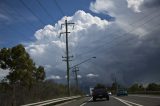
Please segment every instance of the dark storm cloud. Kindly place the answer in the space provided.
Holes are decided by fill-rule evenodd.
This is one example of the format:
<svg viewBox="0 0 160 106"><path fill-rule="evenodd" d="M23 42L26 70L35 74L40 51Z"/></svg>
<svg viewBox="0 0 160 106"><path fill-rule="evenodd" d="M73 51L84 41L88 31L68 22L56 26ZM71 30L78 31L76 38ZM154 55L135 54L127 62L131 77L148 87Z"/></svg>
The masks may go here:
<svg viewBox="0 0 160 106"><path fill-rule="evenodd" d="M148 8L160 7L160 0L149 0L145 2L144 3L143 5Z"/></svg>
<svg viewBox="0 0 160 106"><path fill-rule="evenodd" d="M99 80L97 77L97 83L99 82L108 84L112 83L117 77L118 82L122 84L123 85L129 85L134 83L135 82L145 83L154 82L159 82L160 80L159 76L160 74L160 54L160 39L159 30L155 30L151 32L151 29L150 31L147 35L143 36L137 36L133 34L127 34L124 39L124 35L121 39L115 40L109 44L111 45L109 46L103 42L103 44L99 44L96 49L86 54L85 53L86 57L93 55L97 56L97 59L85 64L81 69L81 73L83 73L87 74L87 72L96 73L98 73L100 76ZM111 37L116 36L114 35L110 35ZM109 38L109 41L113 39ZM105 39L101 39L102 42ZM154 28L157 29L157 27ZM87 68L82 68L85 67Z"/></svg>
<svg viewBox="0 0 160 106"><path fill-rule="evenodd" d="M129 85L134 83L135 82L147 83L154 82L160 82L160 77L159 79L160 73L160 55L159 57L160 51L160 39L159 32L160 34L159 28L160 24L159 22L160 16L158 15L159 13L160 1L158 0L144 0L142 7L140 7L141 12L137 13L135 13L126 7L125 6L126 4L121 1L123 0L119 0L116 2L110 0L102 1L104 2L111 1L115 5L120 3L124 3L122 7L106 8L98 8L98 2L95 8L100 12L107 11L113 12L113 14L115 14L116 19L115 23L120 22L116 25L117 24L111 24L115 26L111 27L110 25L110 29L103 34L107 36L107 40L105 36L103 36L99 42L95 42L95 51L91 51L90 54L98 56L97 57L96 61L95 59L95 64L90 64L90 68L88 65L88 69L91 69L90 72L98 72L101 78L98 82L103 82L108 84L114 82L115 78L123 85ZM128 33L124 35L122 34L127 33L129 29L138 29L131 32L133 33ZM109 43L106 43L106 45L102 45L107 41L104 40L113 41ZM119 37L118 38L118 39L111 40L113 39L111 38L115 36ZM109 34L108 32L119 32L117 33ZM86 57L90 56L86 54ZM124 15L119 15L119 14L123 14ZM93 68L93 67L97 67L98 68ZM97 0L97 2L99 1L101 0ZM99 48L101 48L100 52ZM136 27L139 26L140 24L140 27ZM155 8L150 8L153 7Z"/></svg>
<svg viewBox="0 0 160 106"><path fill-rule="evenodd" d="M138 47L134 50L136 55L140 55L140 58L135 59L140 62L134 63L135 67L134 68L133 75L138 76L139 76L138 79L142 81L142 80L147 81L147 80L154 81L160 81L159 74L160 76L160 64L159 66L160 62L160 40L159 31L157 32L151 33L147 36L145 36L143 40L140 42L142 42L139 47Z"/></svg>
<svg viewBox="0 0 160 106"><path fill-rule="evenodd" d="M143 82L141 83L153 82L160 81L159 74L160 76L160 54L160 40L159 31L157 32L151 33L148 35L147 35L140 39L138 38L133 38L133 37L131 38L136 40L126 41L125 41L118 45L110 52L106 52L106 56L103 58L109 59L108 61L105 62L105 68L109 70L105 73L110 75L107 76L111 76L115 74L115 76L119 81L119 83L126 84L130 84L134 82ZM108 55L112 57L112 58L109 58ZM111 61L109 60L111 59L113 60ZM138 44L136 43L141 42ZM100 63L103 64L104 64L104 63ZM112 77L107 77L110 78Z"/></svg>

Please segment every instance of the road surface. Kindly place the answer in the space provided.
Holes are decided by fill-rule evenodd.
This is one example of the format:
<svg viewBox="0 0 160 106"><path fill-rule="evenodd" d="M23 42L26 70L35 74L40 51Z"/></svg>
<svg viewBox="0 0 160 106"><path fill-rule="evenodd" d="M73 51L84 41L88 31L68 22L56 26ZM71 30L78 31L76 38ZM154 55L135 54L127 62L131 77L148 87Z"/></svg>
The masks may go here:
<svg viewBox="0 0 160 106"><path fill-rule="evenodd" d="M115 96L110 96L110 100L108 101L104 100L106 99L102 100L98 100L95 102L94 103L91 97L87 97L77 100L72 101L58 105L56 106L160 106L160 96L154 96L138 95L130 95L128 96L119 97Z"/></svg>

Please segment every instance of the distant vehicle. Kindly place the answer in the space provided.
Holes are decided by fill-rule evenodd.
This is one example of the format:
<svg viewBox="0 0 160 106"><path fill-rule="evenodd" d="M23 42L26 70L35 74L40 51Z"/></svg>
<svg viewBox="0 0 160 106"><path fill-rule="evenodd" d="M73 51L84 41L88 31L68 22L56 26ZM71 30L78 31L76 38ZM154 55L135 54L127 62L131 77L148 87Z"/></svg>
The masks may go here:
<svg viewBox="0 0 160 106"><path fill-rule="evenodd" d="M112 95L112 93L110 92L108 92L108 95Z"/></svg>
<svg viewBox="0 0 160 106"><path fill-rule="evenodd" d="M94 101L96 101L97 98L104 99L102 98L106 98L106 100L109 100L109 96L106 88L104 87L95 87L93 90L92 94L93 100Z"/></svg>
<svg viewBox="0 0 160 106"><path fill-rule="evenodd" d="M90 96L92 96L93 90L95 88L91 88L89 89L90 91Z"/></svg>
<svg viewBox="0 0 160 106"><path fill-rule="evenodd" d="M87 94L84 96L88 97L91 95Z"/></svg>
<svg viewBox="0 0 160 106"><path fill-rule="evenodd" d="M127 90L123 89L119 89L117 92L117 96L128 96L128 94Z"/></svg>

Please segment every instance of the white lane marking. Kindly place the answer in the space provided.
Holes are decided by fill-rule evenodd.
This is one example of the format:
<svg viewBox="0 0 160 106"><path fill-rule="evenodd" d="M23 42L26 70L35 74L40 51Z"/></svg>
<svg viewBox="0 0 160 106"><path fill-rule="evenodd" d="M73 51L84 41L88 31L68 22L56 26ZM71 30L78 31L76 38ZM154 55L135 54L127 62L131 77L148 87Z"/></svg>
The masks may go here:
<svg viewBox="0 0 160 106"><path fill-rule="evenodd" d="M160 99L160 97L156 96L152 96L142 95L128 95L130 96L134 96L141 97L152 98L156 99L154 98L159 99Z"/></svg>
<svg viewBox="0 0 160 106"><path fill-rule="evenodd" d="M90 101L94 98L92 96L92 99L91 97L89 101Z"/></svg>
<svg viewBox="0 0 160 106"><path fill-rule="evenodd" d="M133 106L131 104L136 105L136 106L144 106L140 104L137 104L138 103L131 102L126 100L115 97L112 97L124 103L129 106L130 105ZM126 103L127 103L127 104ZM129 104L129 105L128 104Z"/></svg>
<svg viewBox="0 0 160 106"><path fill-rule="evenodd" d="M122 100L124 101L134 105L140 106L144 106L143 105L132 102L126 100Z"/></svg>
<svg viewBox="0 0 160 106"><path fill-rule="evenodd" d="M54 105L57 106L62 106L68 104L72 102L76 101L78 100L71 100L73 101L63 102L65 103Z"/></svg>
<svg viewBox="0 0 160 106"><path fill-rule="evenodd" d="M91 101L93 97L91 98L86 102L80 105L80 106L84 106L86 104L88 104L86 103Z"/></svg>
<svg viewBox="0 0 160 106"><path fill-rule="evenodd" d="M86 103L86 102L82 104L79 106L84 106Z"/></svg>
<svg viewBox="0 0 160 106"><path fill-rule="evenodd" d="M133 106L129 104L121 99L120 99L116 97L112 97L114 98L127 105L128 106Z"/></svg>

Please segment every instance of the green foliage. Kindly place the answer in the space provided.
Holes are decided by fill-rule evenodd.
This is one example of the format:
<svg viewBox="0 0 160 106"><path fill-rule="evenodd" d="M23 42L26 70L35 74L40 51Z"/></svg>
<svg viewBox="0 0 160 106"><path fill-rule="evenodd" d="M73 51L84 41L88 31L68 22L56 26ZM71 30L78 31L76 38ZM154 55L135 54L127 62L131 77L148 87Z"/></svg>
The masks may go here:
<svg viewBox="0 0 160 106"><path fill-rule="evenodd" d="M159 85L155 83L152 83L148 84L148 85L146 89L149 91L160 91L160 85Z"/></svg>
<svg viewBox="0 0 160 106"><path fill-rule="evenodd" d="M101 84L98 83L94 88L96 89L99 88L106 88L105 85Z"/></svg>
<svg viewBox="0 0 160 106"><path fill-rule="evenodd" d="M144 88L142 84L137 84L137 83L133 85L127 90L130 92L143 91L144 91Z"/></svg>
<svg viewBox="0 0 160 106"><path fill-rule="evenodd" d="M40 65L37 69L35 65L35 64L26 51L23 45L20 44L12 48L4 48L0 50L0 68L4 69L8 69L10 71L8 75L5 77L4 81L9 82L10 85L18 83L26 86L30 86L36 81L44 80L45 76L44 68L41 66Z"/></svg>
<svg viewBox="0 0 160 106"><path fill-rule="evenodd" d="M116 90L117 86L116 87L116 83L112 83L111 90Z"/></svg>
<svg viewBox="0 0 160 106"><path fill-rule="evenodd" d="M15 90L16 94L15 96L16 102L16 106L19 106L25 104L36 102L47 100L55 98L63 97L68 96L67 93L67 88L66 90L67 86L66 85L60 84L57 83L52 80L46 80L42 82L33 83L35 84L29 89L28 89L24 86L22 86L18 84L15 85ZM4 85L2 87L0 83L0 102L1 106L11 106L12 100L11 96L12 94L9 89L6 89ZM83 93L79 91L77 91L77 89L71 86L70 89L71 91L71 95L78 95Z"/></svg>
<svg viewBox="0 0 160 106"><path fill-rule="evenodd" d="M39 81L44 80L45 76L44 66L43 68L43 66L39 66L35 72L36 81Z"/></svg>
<svg viewBox="0 0 160 106"><path fill-rule="evenodd" d="M141 84L133 84L130 88L129 86L128 91L131 93L142 94L146 93L144 94L155 94L155 93L159 94L160 89L160 85L155 83L149 83L147 87L146 88ZM159 92L156 92L157 91Z"/></svg>

